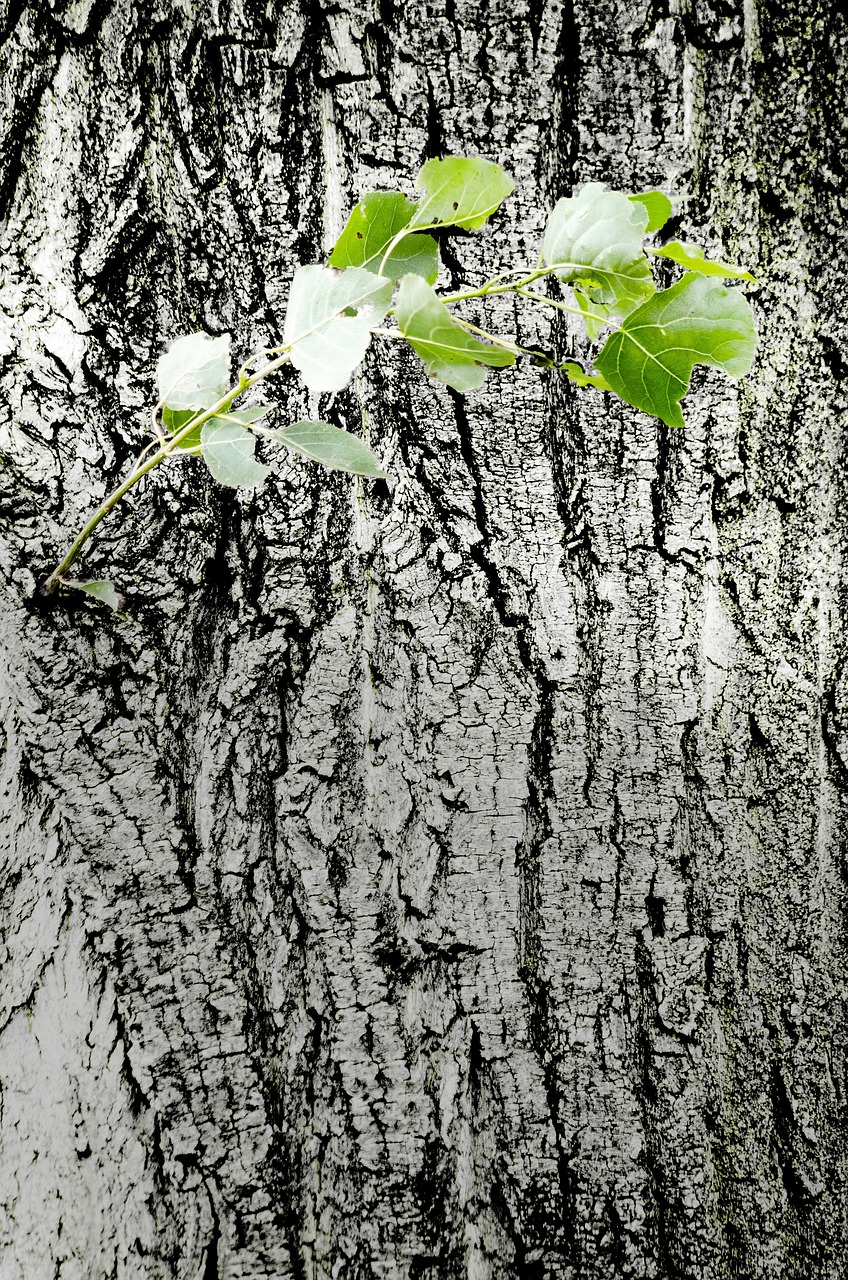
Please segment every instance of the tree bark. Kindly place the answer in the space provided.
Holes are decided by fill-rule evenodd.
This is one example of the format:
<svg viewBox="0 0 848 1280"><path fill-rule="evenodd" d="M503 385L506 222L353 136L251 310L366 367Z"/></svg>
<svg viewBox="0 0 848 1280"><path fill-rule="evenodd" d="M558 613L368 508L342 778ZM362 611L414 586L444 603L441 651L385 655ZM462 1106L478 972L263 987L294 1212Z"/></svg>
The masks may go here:
<svg viewBox="0 0 848 1280"><path fill-rule="evenodd" d="M7 0L0 42L3 136L0 217L4 789L0 1059L0 1280L455 1280L815 1280L847 1276L845 801L848 772L844 271L845 20L828 0L732 0L367 3L157 5L116 0ZM81 597L45 605L35 590L86 515L144 446L156 355L177 333L231 330L238 354L280 339L292 270L323 256L360 191L410 183L421 161L438 153L480 153L505 165L518 187L494 226L444 255L451 284L535 258L547 209L584 180L679 191L678 233L754 266L760 357L741 387L701 372L681 432L524 364L463 399L427 381L413 355L374 349L352 388L319 409L355 431L363 419L392 476L385 485L279 462L262 491L217 488L196 458L161 467L100 530L84 560L88 577L112 576L129 599L123 618ZM494 300L479 313L526 341L581 351L577 335ZM294 375L269 388L287 421L316 411Z"/></svg>

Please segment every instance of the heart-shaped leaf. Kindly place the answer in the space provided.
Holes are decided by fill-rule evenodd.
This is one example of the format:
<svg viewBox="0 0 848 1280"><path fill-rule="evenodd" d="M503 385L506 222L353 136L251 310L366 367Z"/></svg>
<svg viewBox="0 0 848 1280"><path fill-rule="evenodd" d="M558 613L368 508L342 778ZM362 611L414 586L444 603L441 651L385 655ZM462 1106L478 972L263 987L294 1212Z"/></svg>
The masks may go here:
<svg viewBox="0 0 848 1280"><path fill-rule="evenodd" d="M643 251L643 242L649 215L644 203L632 201L625 195L607 190L604 184L590 182L575 196L558 201L549 219L543 243L543 258L546 265L555 267L555 275L565 283L579 283L592 301L597 301L618 315L625 315L652 294L655 289L648 262Z"/></svg>
<svg viewBox="0 0 848 1280"><path fill-rule="evenodd" d="M284 341L291 350L291 360L312 392L330 392L342 389L365 354L372 330L380 324L391 305L392 281L360 267L352 267L343 271L311 265L298 269L293 278L285 324Z"/></svg>
<svg viewBox="0 0 848 1280"><path fill-rule="evenodd" d="M463 229L476 229L482 226L514 189L513 181L498 164L476 157L449 157L442 159L431 159L423 165L416 179L416 189L424 193L409 223L412 228L436 225L454 226Z"/></svg>
<svg viewBox="0 0 848 1280"><path fill-rule="evenodd" d="M671 216L673 211L672 203L668 196L657 190L646 191L628 196L631 201L644 205L648 213L648 221L644 231L650 234L662 228Z"/></svg>
<svg viewBox="0 0 848 1280"><path fill-rule="evenodd" d="M157 370L160 403L172 409L181 410L212 407L226 392L229 386L230 338L227 333L217 338L199 332L176 339L158 362Z"/></svg>
<svg viewBox="0 0 848 1280"><path fill-rule="evenodd" d="M419 276L407 275L401 281L395 308L395 317L400 331L423 361L428 373L462 393L480 387L485 379L485 366L504 367L514 364L515 353L482 342L457 323L430 287Z"/></svg>
<svg viewBox="0 0 848 1280"><path fill-rule="evenodd" d="M216 416L204 424L201 430L202 455L212 475L219 483L234 487L255 487L263 483L270 472L270 468L254 460L255 438L242 424L254 421L268 411L264 406L251 409L232 411L225 418Z"/></svg>
<svg viewBox="0 0 848 1280"><path fill-rule="evenodd" d="M717 366L736 379L749 370L757 341L750 305L738 290L727 288L704 276L688 273L678 283L657 294L625 318L620 330L610 336L594 363L617 396L672 426L685 426L679 402L688 389L695 363Z"/></svg>
<svg viewBox="0 0 848 1280"><path fill-rule="evenodd" d="M418 274L433 284L438 276L438 246L431 236L419 233L407 235L395 246L384 263L383 258L394 237L408 225L416 206L399 192L377 192L365 195L353 210L329 258L329 266L338 268L361 267L375 273L380 273L395 281L408 272Z"/></svg>
<svg viewBox="0 0 848 1280"><path fill-rule="evenodd" d="M385 478L386 473L369 447L358 437L323 421L298 421L285 428L274 432L274 438L295 453L319 463L327 468L375 478Z"/></svg>
<svg viewBox="0 0 848 1280"><path fill-rule="evenodd" d="M720 260L710 262L699 247L679 242L673 241L659 249L649 250L654 256L668 259L689 270L703 275L724 278L739 278L756 284L755 276L743 268L726 263Z"/></svg>

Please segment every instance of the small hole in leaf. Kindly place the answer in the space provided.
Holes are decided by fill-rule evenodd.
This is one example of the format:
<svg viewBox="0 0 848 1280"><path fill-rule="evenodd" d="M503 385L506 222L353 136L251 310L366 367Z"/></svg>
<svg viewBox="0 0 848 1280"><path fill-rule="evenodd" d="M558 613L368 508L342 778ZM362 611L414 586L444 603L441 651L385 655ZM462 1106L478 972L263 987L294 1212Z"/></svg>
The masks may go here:
<svg viewBox="0 0 848 1280"><path fill-rule="evenodd" d="M344 309L343 315L347 317L356 317L358 314L357 308L349 306Z"/></svg>
<svg viewBox="0 0 848 1280"><path fill-rule="evenodd" d="M458 202L454 202L452 206L453 210L456 211L458 210Z"/></svg>

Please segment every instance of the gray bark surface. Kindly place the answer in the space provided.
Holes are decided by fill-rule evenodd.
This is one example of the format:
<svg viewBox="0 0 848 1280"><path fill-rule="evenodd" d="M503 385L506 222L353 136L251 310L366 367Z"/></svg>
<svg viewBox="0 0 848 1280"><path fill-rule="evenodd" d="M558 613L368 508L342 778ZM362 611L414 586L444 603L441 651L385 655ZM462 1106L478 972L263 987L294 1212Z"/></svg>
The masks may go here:
<svg viewBox="0 0 848 1280"><path fill-rule="evenodd" d="M0 442L2 446L3 821L0 914L0 1280L834 1280L848 1275L845 864L848 763L845 397L845 20L828 1L684 0L396 4L6 0L0 32ZM740 387L701 371L682 432L522 365L463 400L427 381L412 354L372 350L355 385L327 409L285 373L268 390L290 420L320 409L356 431L363 415L392 479L373 486L276 459L269 485L253 494L217 488L196 458L161 467L101 529L84 560L88 577L112 576L129 597L124 619L82 598L46 606L35 590L82 520L145 443L156 356L177 333L230 330L240 355L280 338L291 271L324 255L360 191L410 182L421 161L438 153L482 153L510 169L518 190L491 230L457 243L445 278L457 281L535 257L547 208L584 180L680 191L679 234L755 266L760 356ZM524 341L582 350L574 334L500 300L478 313Z"/></svg>

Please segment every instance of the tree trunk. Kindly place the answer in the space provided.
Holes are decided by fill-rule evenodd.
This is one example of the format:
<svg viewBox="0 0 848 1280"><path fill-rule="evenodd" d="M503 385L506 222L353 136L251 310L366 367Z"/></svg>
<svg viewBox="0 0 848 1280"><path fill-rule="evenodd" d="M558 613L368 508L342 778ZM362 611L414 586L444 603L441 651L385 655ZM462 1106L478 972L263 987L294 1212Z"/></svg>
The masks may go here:
<svg viewBox="0 0 848 1280"><path fill-rule="evenodd" d="M707 0L390 4L129 4L127 0L7 0L2 35L2 354L4 708L0 1221L1 1280L455 1280L791 1280L847 1277L845 806L848 754L844 329L839 310L844 265L845 21L827 0ZM374 349L352 388L320 411L370 438L392 473L386 486L277 461L269 485L253 493L220 489L192 457L159 469L101 529L84 560L87 577L112 576L129 599L123 618L81 596L46 605L35 590L84 517L146 443L154 361L168 339L191 330L232 331L239 356L280 339L291 271L323 256L360 191L409 184L422 160L438 153L483 153L512 172L518 190L490 231L460 240L446 262L452 284L535 258L547 209L584 180L679 191L678 233L754 266L761 354L744 384L701 376L682 432L523 364L463 399L427 381L413 355ZM500 302L479 311L527 341L581 351L575 335ZM288 421L316 410L293 375L268 388Z"/></svg>

